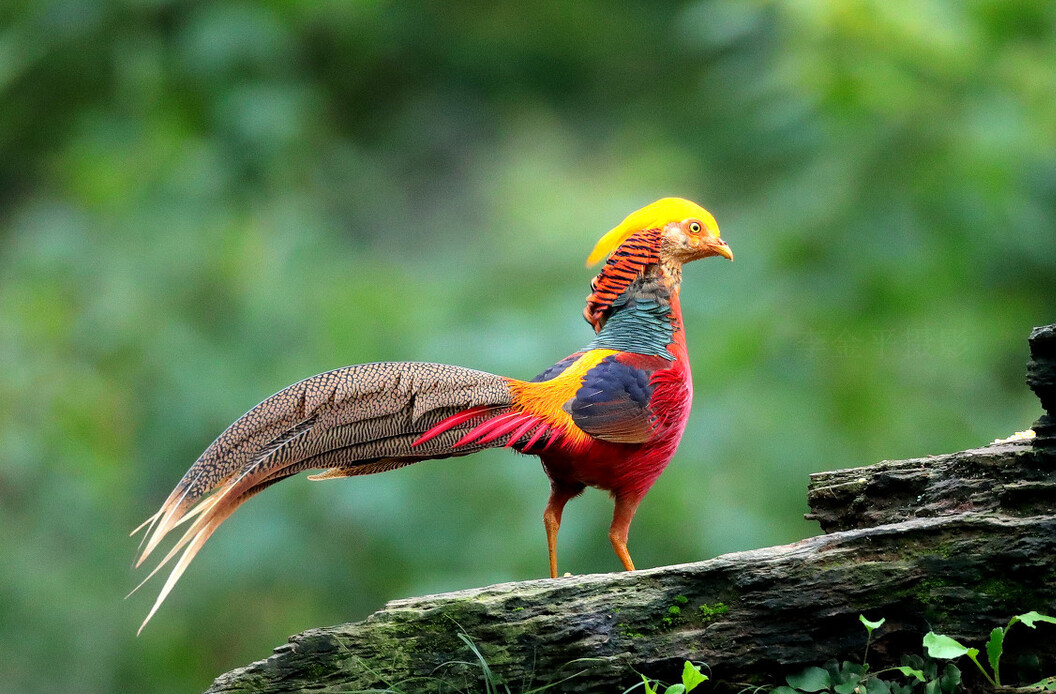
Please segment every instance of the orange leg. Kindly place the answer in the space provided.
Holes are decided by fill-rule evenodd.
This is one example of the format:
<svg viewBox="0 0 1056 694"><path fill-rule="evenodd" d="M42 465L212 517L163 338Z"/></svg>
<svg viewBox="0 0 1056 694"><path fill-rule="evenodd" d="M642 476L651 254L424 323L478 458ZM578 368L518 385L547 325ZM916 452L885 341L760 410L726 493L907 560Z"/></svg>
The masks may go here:
<svg viewBox="0 0 1056 694"><path fill-rule="evenodd" d="M583 491L583 486L575 487L561 486L552 482L551 493L543 518L547 537L551 578L558 578L556 547L557 534L560 526L563 509L568 501Z"/></svg>
<svg viewBox="0 0 1056 694"><path fill-rule="evenodd" d="M630 524L642 497L622 497L616 496L612 523L610 524L609 538L614 550L626 571L634 571L634 566L627 548L627 542Z"/></svg>

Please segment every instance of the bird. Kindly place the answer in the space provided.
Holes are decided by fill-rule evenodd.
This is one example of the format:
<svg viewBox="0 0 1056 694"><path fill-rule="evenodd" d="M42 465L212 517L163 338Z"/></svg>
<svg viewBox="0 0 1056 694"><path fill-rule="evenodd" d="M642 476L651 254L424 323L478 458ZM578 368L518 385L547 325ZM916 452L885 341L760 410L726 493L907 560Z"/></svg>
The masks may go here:
<svg viewBox="0 0 1056 694"><path fill-rule="evenodd" d="M627 545L629 527L640 502L671 460L687 425L693 390L680 301L683 264L706 257L734 258L712 214L685 198L666 197L634 211L599 239L587 260L588 267L608 258L591 284L583 315L595 334L588 344L527 381L458 366L420 362L380 362L343 367L307 378L263 400L222 432L185 473L157 511L132 533L145 530L135 567L139 567L178 526L188 526L140 586L171 561L176 561L139 631L150 621L206 541L239 506L274 483L307 470L323 470L307 479L324 480L386 472L428 459L466 455L486 448L503 447L539 458L551 485L543 517L551 578L558 578L557 537L565 504L591 486L608 492L615 503L608 538L625 571L635 570Z"/></svg>

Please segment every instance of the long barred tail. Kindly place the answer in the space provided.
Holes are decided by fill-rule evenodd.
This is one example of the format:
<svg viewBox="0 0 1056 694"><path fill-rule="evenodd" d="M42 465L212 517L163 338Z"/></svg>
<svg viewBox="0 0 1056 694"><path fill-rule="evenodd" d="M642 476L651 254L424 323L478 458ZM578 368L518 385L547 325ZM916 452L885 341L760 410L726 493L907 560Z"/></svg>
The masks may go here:
<svg viewBox="0 0 1056 694"><path fill-rule="evenodd" d="M351 366L314 376L291 386L266 399L235 422L212 443L186 473L157 512L132 533L146 528L145 543L135 566L140 566L171 531L187 521L191 524L146 579L148 579L174 558L179 557L140 630L147 624L206 540L242 503L275 482L308 469L326 469L312 480L367 474L398 468L425 459L462 455L502 443L472 435L482 419L508 414L513 401L508 379L472 369L432 363L398 362ZM470 409L472 416L461 415Z"/></svg>

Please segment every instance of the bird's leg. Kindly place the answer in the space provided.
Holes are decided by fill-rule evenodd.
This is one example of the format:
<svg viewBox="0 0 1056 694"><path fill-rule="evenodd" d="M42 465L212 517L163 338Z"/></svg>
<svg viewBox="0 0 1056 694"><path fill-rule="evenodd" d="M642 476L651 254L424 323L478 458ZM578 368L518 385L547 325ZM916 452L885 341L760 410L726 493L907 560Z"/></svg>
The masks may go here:
<svg viewBox="0 0 1056 694"><path fill-rule="evenodd" d="M641 496L628 497L616 495L614 512L609 534L609 538L616 554L622 563L625 570L634 571L634 566L627 548L627 540L631 521L641 500Z"/></svg>
<svg viewBox="0 0 1056 694"><path fill-rule="evenodd" d="M565 486L552 481L551 486L551 494L543 517L547 538L551 578L557 578L557 561L556 548L557 534L560 526L563 509L568 501L583 491L584 487L580 485L576 486Z"/></svg>

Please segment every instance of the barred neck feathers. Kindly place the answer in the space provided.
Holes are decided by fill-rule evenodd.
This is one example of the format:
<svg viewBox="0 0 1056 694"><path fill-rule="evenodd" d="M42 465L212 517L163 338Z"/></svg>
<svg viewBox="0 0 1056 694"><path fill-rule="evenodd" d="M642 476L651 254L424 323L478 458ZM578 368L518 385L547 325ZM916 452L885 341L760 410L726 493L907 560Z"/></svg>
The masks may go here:
<svg viewBox="0 0 1056 694"><path fill-rule="evenodd" d="M681 318L671 302L672 295L678 291L681 280L681 266L676 262L664 262L662 251L665 242L661 228L652 228L635 232L611 254L601 271L591 282L592 293L588 296L584 316L598 334L589 347L613 349L674 359L668 347L674 340L674 332L681 329Z"/></svg>
<svg viewBox="0 0 1056 694"><path fill-rule="evenodd" d="M611 254L600 272L591 282L592 293L588 296L584 316L597 332L601 331L613 308L614 303L635 280L650 266L658 264L662 243L662 233L660 229L646 229L633 234Z"/></svg>
<svg viewBox="0 0 1056 694"><path fill-rule="evenodd" d="M612 302L611 310L594 340L588 345L588 349L612 349L639 354L654 355L669 360L677 358L668 348L675 341L675 332L681 330L681 320L672 304L672 294L678 290L670 275L658 265L651 265L638 277Z"/></svg>

